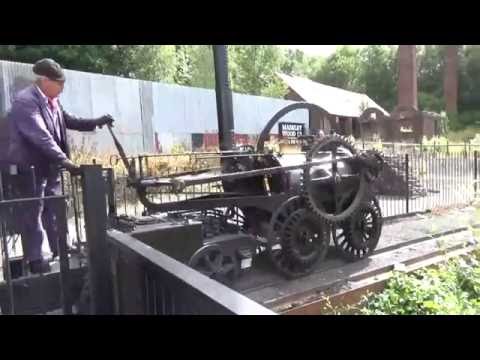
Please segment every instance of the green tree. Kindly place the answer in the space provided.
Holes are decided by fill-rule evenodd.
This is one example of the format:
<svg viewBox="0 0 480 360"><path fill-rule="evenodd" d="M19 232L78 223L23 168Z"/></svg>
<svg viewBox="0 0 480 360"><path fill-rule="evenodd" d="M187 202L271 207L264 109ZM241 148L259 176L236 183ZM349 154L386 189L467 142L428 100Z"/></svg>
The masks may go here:
<svg viewBox="0 0 480 360"><path fill-rule="evenodd" d="M445 109L443 94L444 60L444 47L437 45L427 45L423 46L419 46L417 55L418 75L418 103L421 110L440 112Z"/></svg>
<svg viewBox="0 0 480 360"><path fill-rule="evenodd" d="M476 45L466 46L464 55L460 57L460 69L461 67L459 85L460 89L459 104L459 108L460 112L480 110L480 46Z"/></svg>
<svg viewBox="0 0 480 360"><path fill-rule="evenodd" d="M375 45L369 45L359 51L358 77L356 81L358 89L365 93L377 103L388 111L392 110L396 103L396 85L398 76L397 73L396 59L397 53L394 47Z"/></svg>
<svg viewBox="0 0 480 360"><path fill-rule="evenodd" d="M0 59L21 62L32 63L43 57L51 57L68 69L91 72L156 81L173 82L176 65L175 47L163 45L1 45L0 50Z"/></svg>
<svg viewBox="0 0 480 360"><path fill-rule="evenodd" d="M326 59L323 65L313 74L311 74L312 80L328 85L337 87L353 91L360 91L361 87L358 81L359 77L360 60L359 57L359 50L348 46L342 46Z"/></svg>
<svg viewBox="0 0 480 360"><path fill-rule="evenodd" d="M424 46L419 46L417 55L418 75L418 87L419 91L435 95L439 97L443 96L443 85L444 59L444 46L436 45L426 45Z"/></svg>
<svg viewBox="0 0 480 360"><path fill-rule="evenodd" d="M189 86L191 83L191 60L189 50L189 46L183 45L176 45L175 48L176 68L174 77L174 81L176 84Z"/></svg>
<svg viewBox="0 0 480 360"><path fill-rule="evenodd" d="M281 66L283 62L283 53L277 46L259 45L236 45L234 46L229 46L229 58L232 87L234 91L254 95L258 95L274 97L283 97L286 93L286 87L276 74L277 72L281 71Z"/></svg>
<svg viewBox="0 0 480 360"><path fill-rule="evenodd" d="M214 68L213 51L211 45L196 45L191 47L190 51L191 67L191 86L197 87L208 88L215 88L215 75Z"/></svg>
<svg viewBox="0 0 480 360"><path fill-rule="evenodd" d="M294 75L303 77L312 78L320 69L325 62L324 58L316 56L308 56L302 51L298 49L293 50L288 48L285 52L284 50L283 62L281 65L281 72L290 75Z"/></svg>

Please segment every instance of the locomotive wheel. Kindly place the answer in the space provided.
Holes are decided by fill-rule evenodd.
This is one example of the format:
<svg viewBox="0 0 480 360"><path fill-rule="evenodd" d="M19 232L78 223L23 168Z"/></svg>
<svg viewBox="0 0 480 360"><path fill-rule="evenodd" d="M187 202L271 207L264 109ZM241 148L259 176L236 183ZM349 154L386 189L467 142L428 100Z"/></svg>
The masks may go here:
<svg viewBox="0 0 480 360"><path fill-rule="evenodd" d="M288 199L273 215L270 224L270 230L267 241L267 252L272 263L279 272L286 277L292 279L307 275L313 270L315 264L323 259L327 252L329 239L325 225L320 219L310 212L305 209L305 203L304 198L298 196ZM312 238L312 242L308 241Z"/></svg>
<svg viewBox="0 0 480 360"><path fill-rule="evenodd" d="M351 262L357 261L367 257L374 251L378 244L382 228L382 216L379 204L377 199L372 198L368 201L365 201L350 219L342 223L334 237L335 246L340 253L342 257Z"/></svg>
<svg viewBox="0 0 480 360"><path fill-rule="evenodd" d="M319 153L326 153L335 154L336 159L340 161L344 159L344 164L353 164L353 157L357 156L357 151L354 145L347 139L341 136L335 134L327 136L314 145L311 150L307 153L306 160L306 168L304 172L304 191L308 206L310 210L326 221L332 223L336 223L344 221L352 215L358 208L364 199L368 184L366 177L366 167L350 166L353 174L339 174L336 163L332 163L331 172L317 167L311 163L319 160L317 157ZM322 171L327 175L319 177L315 172Z"/></svg>
<svg viewBox="0 0 480 360"><path fill-rule="evenodd" d="M289 217L296 211L300 209L305 207L304 199L300 196L296 196L289 199L282 204L273 214L270 221L269 228L269 232L267 236L267 251L274 262L278 254L278 252L282 250L281 243L281 238L283 226Z"/></svg>
<svg viewBox="0 0 480 360"><path fill-rule="evenodd" d="M188 265L196 270L213 279L225 284L234 281L239 276L240 270L240 263L238 259L235 255L225 255L219 245L214 244L206 245L199 249L195 253L191 258Z"/></svg>
<svg viewBox="0 0 480 360"><path fill-rule="evenodd" d="M305 209L299 209L292 214L284 225L283 232L284 240L283 242L287 257L293 262L297 263L308 269L312 268L316 263L324 259L328 251L329 239L327 231L327 226L314 214Z"/></svg>

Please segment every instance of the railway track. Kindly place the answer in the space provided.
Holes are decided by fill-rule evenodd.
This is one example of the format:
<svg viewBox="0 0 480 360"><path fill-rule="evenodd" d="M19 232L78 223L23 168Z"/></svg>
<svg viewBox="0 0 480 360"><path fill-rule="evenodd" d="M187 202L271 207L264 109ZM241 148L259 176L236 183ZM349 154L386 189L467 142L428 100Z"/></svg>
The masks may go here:
<svg viewBox="0 0 480 360"><path fill-rule="evenodd" d="M243 289L242 293L279 314L294 315L314 315L323 314L334 308L358 303L366 293L382 291L393 270L409 272L425 267L434 265L449 258L464 255L477 248L477 242L471 228L467 226L460 226L455 228L383 247L374 253L370 258L354 263L346 263L337 259L327 261L313 273L305 278L292 281L286 281L277 278L258 286ZM480 228L478 223L474 228Z"/></svg>

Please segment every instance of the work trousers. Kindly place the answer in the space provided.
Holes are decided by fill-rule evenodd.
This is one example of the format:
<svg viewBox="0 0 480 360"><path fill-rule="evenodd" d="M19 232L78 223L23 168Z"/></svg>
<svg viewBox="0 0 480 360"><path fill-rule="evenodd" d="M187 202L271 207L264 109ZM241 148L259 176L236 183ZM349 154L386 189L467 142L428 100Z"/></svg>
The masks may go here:
<svg viewBox="0 0 480 360"><path fill-rule="evenodd" d="M58 210L62 200L37 200L21 204L18 219L21 221L20 228L25 259L29 262L42 259L42 245L46 239L52 253L58 253L57 244L59 237ZM59 171L50 171L47 175L33 176L30 173L20 174L17 182L17 195L24 198L42 198L48 196L62 195L61 176Z"/></svg>

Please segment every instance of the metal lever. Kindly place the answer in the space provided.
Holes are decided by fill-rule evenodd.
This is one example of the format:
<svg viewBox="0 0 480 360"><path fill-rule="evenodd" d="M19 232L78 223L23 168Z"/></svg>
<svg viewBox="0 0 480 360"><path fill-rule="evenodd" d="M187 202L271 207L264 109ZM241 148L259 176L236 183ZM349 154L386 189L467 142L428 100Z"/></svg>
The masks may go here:
<svg viewBox="0 0 480 360"><path fill-rule="evenodd" d="M107 127L114 141L115 145L124 165L128 172L129 177L132 179L134 178L134 174L129 163L128 164L128 159L124 150L121 144L113 132L111 124L107 124Z"/></svg>

